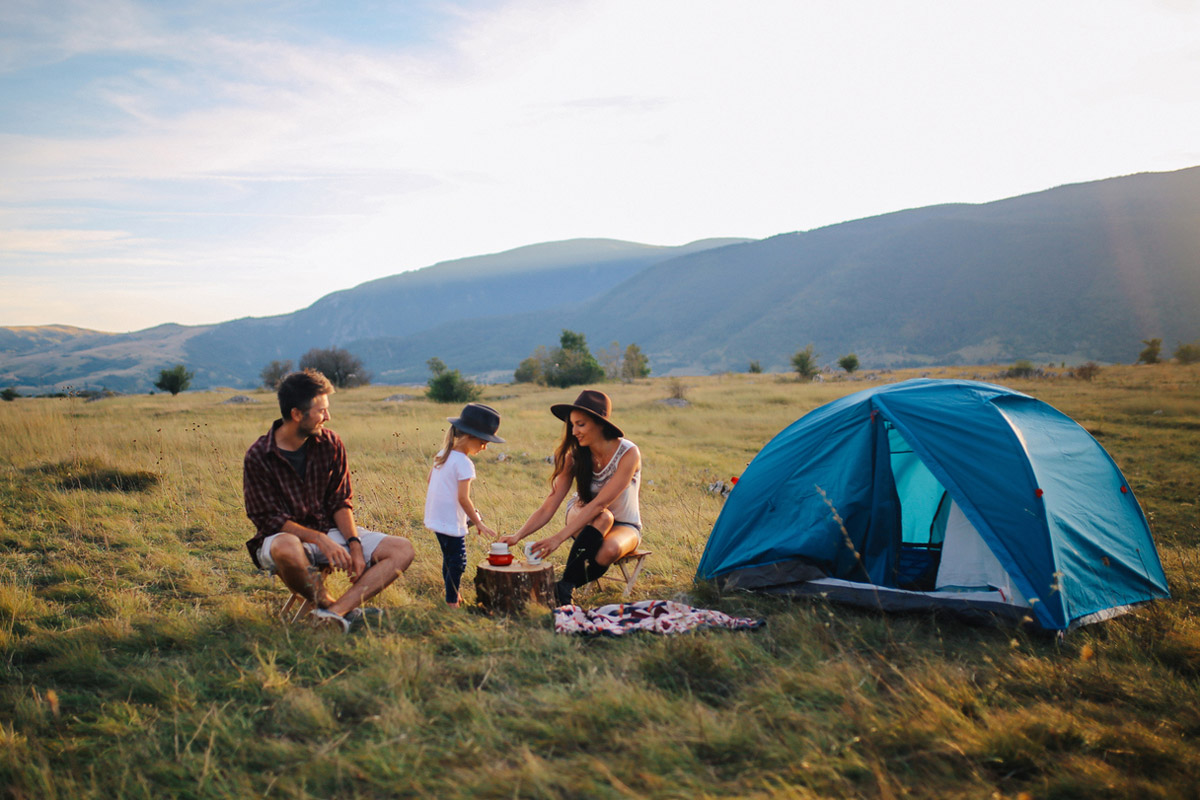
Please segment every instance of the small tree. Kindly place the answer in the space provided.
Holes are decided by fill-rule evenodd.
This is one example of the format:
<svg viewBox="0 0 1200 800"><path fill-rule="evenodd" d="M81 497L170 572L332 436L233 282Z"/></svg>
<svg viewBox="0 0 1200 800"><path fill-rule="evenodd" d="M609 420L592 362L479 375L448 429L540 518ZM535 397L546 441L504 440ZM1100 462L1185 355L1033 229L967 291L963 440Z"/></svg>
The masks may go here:
<svg viewBox="0 0 1200 800"><path fill-rule="evenodd" d="M1141 341L1146 347L1140 352L1136 363L1155 364L1159 363L1162 340L1161 338L1154 338Z"/></svg>
<svg viewBox="0 0 1200 800"><path fill-rule="evenodd" d="M292 372L292 360L274 360L264 367L260 373L260 378L264 387L270 390L275 390L283 377Z"/></svg>
<svg viewBox="0 0 1200 800"><path fill-rule="evenodd" d="M621 378L623 362L620 345L618 341L613 341L609 347L599 350L596 357L604 370L606 380L614 381Z"/></svg>
<svg viewBox="0 0 1200 800"><path fill-rule="evenodd" d="M1018 360L1004 373L1006 377L1015 378L1030 378L1035 376L1036 369L1030 360Z"/></svg>
<svg viewBox="0 0 1200 800"><path fill-rule="evenodd" d="M752 374L759 374L763 372L763 369L760 362L757 360L752 360L749 364L748 368L748 372Z"/></svg>
<svg viewBox="0 0 1200 800"><path fill-rule="evenodd" d="M562 388L578 385L599 382L604 379L605 372L588 348L584 334L564 329L560 338L560 346L550 352L549 363L542 366L546 385Z"/></svg>
<svg viewBox="0 0 1200 800"><path fill-rule="evenodd" d="M847 374L851 374L859 368L859 361L855 353L851 353L844 356L838 360L839 366L844 369Z"/></svg>
<svg viewBox="0 0 1200 800"><path fill-rule="evenodd" d="M21 396L15 388L10 386L1 391L0 392L0 399L6 402L10 402Z"/></svg>
<svg viewBox="0 0 1200 800"><path fill-rule="evenodd" d="M813 345L809 344L803 349L796 352L791 358L791 362L798 375L798 378L802 380L811 380L818 374L819 370L816 361L818 356L814 351Z"/></svg>
<svg viewBox="0 0 1200 800"><path fill-rule="evenodd" d="M184 364L178 364L171 368L161 370L159 377L154 386L160 390L170 392L173 396L187 389L194 375L186 370Z"/></svg>
<svg viewBox="0 0 1200 800"><path fill-rule="evenodd" d="M433 376L429 379L426 396L433 401L443 403L457 402L462 403L468 402L478 399L482 391L481 387L463 378L458 369L450 370L440 358L434 357L426 362Z"/></svg>
<svg viewBox="0 0 1200 800"><path fill-rule="evenodd" d="M537 356L533 355L523 360L514 373L514 381L517 383L532 383L539 382L542 376L542 371L541 362Z"/></svg>
<svg viewBox="0 0 1200 800"><path fill-rule="evenodd" d="M1181 364L1191 364L1200 362L1200 340L1187 344L1179 343L1174 353L1174 358Z"/></svg>
<svg viewBox="0 0 1200 800"><path fill-rule="evenodd" d="M648 359L637 344L631 343L625 350L621 365L621 377L623 381L628 382L649 376L651 372Z"/></svg>
<svg viewBox="0 0 1200 800"><path fill-rule="evenodd" d="M299 370L314 369L322 373L337 388L349 388L369 384L372 376L363 367L361 360L346 350L335 346L327 349L315 348L311 349L300 358Z"/></svg>
<svg viewBox="0 0 1200 800"><path fill-rule="evenodd" d="M1072 372L1075 378L1091 382L1100 372L1102 368L1092 360L1076 367Z"/></svg>

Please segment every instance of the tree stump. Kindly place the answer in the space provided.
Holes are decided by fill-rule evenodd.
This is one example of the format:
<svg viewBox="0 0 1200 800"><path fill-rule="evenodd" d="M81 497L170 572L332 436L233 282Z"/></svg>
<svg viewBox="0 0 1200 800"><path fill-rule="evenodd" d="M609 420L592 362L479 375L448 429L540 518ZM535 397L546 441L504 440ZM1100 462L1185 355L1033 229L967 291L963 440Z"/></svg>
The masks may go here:
<svg viewBox="0 0 1200 800"><path fill-rule="evenodd" d="M554 565L545 562L535 565L515 561L508 566L494 566L484 560L478 566L475 578L476 598L481 607L492 614L497 612L509 614L521 611L529 601L552 607L554 595Z"/></svg>

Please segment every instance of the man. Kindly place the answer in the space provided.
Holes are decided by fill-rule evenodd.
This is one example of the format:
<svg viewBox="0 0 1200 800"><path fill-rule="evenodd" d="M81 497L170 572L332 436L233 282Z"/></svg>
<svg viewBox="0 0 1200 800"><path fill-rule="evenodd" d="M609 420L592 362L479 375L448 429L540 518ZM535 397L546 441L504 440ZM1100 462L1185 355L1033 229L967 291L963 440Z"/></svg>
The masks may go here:
<svg viewBox="0 0 1200 800"><path fill-rule="evenodd" d="M244 498L247 515L256 527L256 535L246 543L254 565L277 574L288 588L315 603L313 616L349 630L352 623L363 615L359 605L391 584L411 563L415 553L408 539L357 528L352 511L352 491L345 447L337 435L323 426L330 420L329 397L335 389L322 373L310 369L286 375L279 384L278 396L282 417L248 449L244 461ZM324 585L319 568L327 567L347 572L352 584L345 594L335 600Z"/></svg>

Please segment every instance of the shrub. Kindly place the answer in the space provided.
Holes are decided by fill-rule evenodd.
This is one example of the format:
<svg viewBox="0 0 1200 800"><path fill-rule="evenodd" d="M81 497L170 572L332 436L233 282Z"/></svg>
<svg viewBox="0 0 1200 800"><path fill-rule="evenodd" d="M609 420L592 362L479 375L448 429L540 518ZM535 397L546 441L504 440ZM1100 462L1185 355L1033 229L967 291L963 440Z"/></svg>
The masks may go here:
<svg viewBox="0 0 1200 800"><path fill-rule="evenodd" d="M850 374L857 370L859 366L859 361L855 353L851 353L844 356L838 360L839 366L846 371L847 374Z"/></svg>
<svg viewBox="0 0 1200 800"><path fill-rule="evenodd" d="M605 370L588 349L584 335L564 329L560 338L560 345L552 350L540 345L530 357L524 360L513 378L519 382L524 378L531 378L541 384L562 388L576 385L600 382L605 378ZM612 356L619 349L619 344L614 341Z"/></svg>
<svg viewBox="0 0 1200 800"><path fill-rule="evenodd" d="M1162 340L1161 338L1153 338L1141 341L1146 347L1140 352L1136 363L1154 364L1159 363Z"/></svg>
<svg viewBox="0 0 1200 800"><path fill-rule="evenodd" d="M604 370L588 350L578 350L557 349L553 352L559 356L544 372L545 382L548 386L564 388L576 385L597 383L604 380Z"/></svg>
<svg viewBox="0 0 1200 800"><path fill-rule="evenodd" d="M361 360L346 350L336 347L326 349L316 348L311 349L300 358L299 370L314 369L322 373L337 388L349 388L369 384L373 376L363 368Z"/></svg>
<svg viewBox="0 0 1200 800"><path fill-rule="evenodd" d="M19 393L14 387L8 387L1 391L0 392L0 399L6 402L10 402L21 396Z"/></svg>
<svg viewBox="0 0 1200 800"><path fill-rule="evenodd" d="M817 375L819 370L816 363L817 355L814 351L813 345L809 344L803 349L796 352L791 358L791 362L800 379L805 380L811 380Z"/></svg>
<svg viewBox="0 0 1200 800"><path fill-rule="evenodd" d="M1174 357L1180 364L1191 364L1200 362L1200 340L1187 344L1179 343L1174 353Z"/></svg>
<svg viewBox="0 0 1200 800"><path fill-rule="evenodd" d="M630 344L622 351L618 341L613 341L609 347L600 350L597 354L597 359L604 371L606 380L620 380L627 383L640 378L648 377L650 373L648 358L644 355L637 344Z"/></svg>
<svg viewBox="0 0 1200 800"><path fill-rule="evenodd" d="M1036 370L1032 362L1025 360L1018 360L1004 373L1005 377L1014 378L1029 378L1035 375Z"/></svg>
<svg viewBox="0 0 1200 800"><path fill-rule="evenodd" d="M1090 361L1075 368L1072 373L1075 378L1091 382L1094 377L1100 373L1101 367L1094 362Z"/></svg>
<svg viewBox="0 0 1200 800"><path fill-rule="evenodd" d="M632 343L625 349L621 365L621 379L628 382L641 378L648 377L651 372L647 356L642 352L637 344Z"/></svg>
<svg viewBox="0 0 1200 800"><path fill-rule="evenodd" d="M686 396L688 388L679 377L674 377L669 380L668 385L669 398L675 400L686 400Z"/></svg>
<svg viewBox="0 0 1200 800"><path fill-rule="evenodd" d="M194 374L187 371L183 364L178 364L171 368L161 370L159 377L154 386L160 390L170 392L173 396L187 389Z"/></svg>
<svg viewBox="0 0 1200 800"><path fill-rule="evenodd" d="M260 373L260 378L264 387L270 390L276 390L280 381L288 374L292 371L292 364L291 360L274 360L264 367Z"/></svg>
<svg viewBox="0 0 1200 800"><path fill-rule="evenodd" d="M763 372L763 370L760 362L756 360L752 360L749 364L748 368L748 372L752 374L759 374Z"/></svg>
<svg viewBox="0 0 1200 800"><path fill-rule="evenodd" d="M428 382L427 398L440 403L465 403L478 399L482 391L481 387L463 377L457 369L451 370L439 358L435 357L427 360L427 365L430 369L432 376Z"/></svg>
<svg viewBox="0 0 1200 800"><path fill-rule="evenodd" d="M534 383L539 382L542 376L541 361L535 356L530 356L523 360L514 373L514 381L517 383Z"/></svg>

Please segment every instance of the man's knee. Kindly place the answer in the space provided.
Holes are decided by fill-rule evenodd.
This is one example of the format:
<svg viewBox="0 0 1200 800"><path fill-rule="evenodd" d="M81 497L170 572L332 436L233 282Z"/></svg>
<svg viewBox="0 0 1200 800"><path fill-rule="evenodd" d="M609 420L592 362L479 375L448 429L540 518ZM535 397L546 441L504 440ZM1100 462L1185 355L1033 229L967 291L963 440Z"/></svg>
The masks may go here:
<svg viewBox="0 0 1200 800"><path fill-rule="evenodd" d="M270 554L271 561L278 567L287 568L292 567L307 567L309 563L308 556L301 540L295 535L288 533L281 533L274 537L271 543Z"/></svg>
<svg viewBox="0 0 1200 800"><path fill-rule="evenodd" d="M405 571L415 558L415 550L412 544L407 538L395 536L388 536L376 549L373 555L373 561L377 564L387 561L396 569L397 573Z"/></svg>

